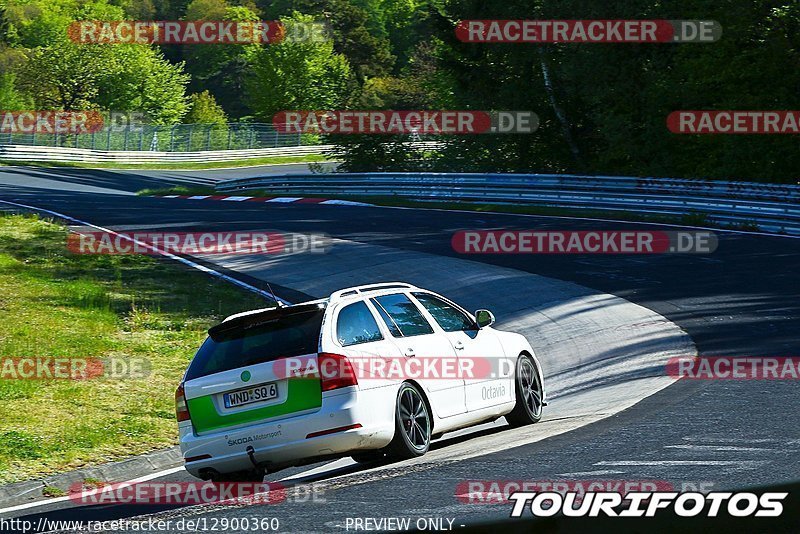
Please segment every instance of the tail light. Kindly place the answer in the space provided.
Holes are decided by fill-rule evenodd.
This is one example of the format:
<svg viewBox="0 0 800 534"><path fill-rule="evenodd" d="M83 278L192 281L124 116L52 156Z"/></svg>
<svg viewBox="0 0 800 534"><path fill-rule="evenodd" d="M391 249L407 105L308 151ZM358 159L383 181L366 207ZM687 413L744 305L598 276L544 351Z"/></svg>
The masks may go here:
<svg viewBox="0 0 800 534"><path fill-rule="evenodd" d="M175 394L175 398L176 416L178 422L186 421L190 419L190 417L185 397L183 384L181 383L176 390Z"/></svg>
<svg viewBox="0 0 800 534"><path fill-rule="evenodd" d="M321 378L321 386L323 392L351 386L356 386L358 383L356 375L350 362L345 356L337 354L321 352L318 356L318 366Z"/></svg>

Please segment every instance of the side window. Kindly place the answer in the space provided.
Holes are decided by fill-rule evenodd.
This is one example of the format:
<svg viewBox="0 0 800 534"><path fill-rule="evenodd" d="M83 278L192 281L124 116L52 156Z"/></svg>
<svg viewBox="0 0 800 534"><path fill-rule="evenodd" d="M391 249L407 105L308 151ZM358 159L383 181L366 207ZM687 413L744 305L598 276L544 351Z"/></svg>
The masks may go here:
<svg viewBox="0 0 800 534"><path fill-rule="evenodd" d="M395 294L372 298L372 301L380 311L382 307L381 316L394 337L406 337L433 333L433 329L413 302L405 294Z"/></svg>
<svg viewBox="0 0 800 534"><path fill-rule="evenodd" d="M382 306L373 299L371 299L374 305L390 332L392 336L398 338L403 336L403 335L397 325L394 321L388 314Z"/></svg>
<svg viewBox="0 0 800 534"><path fill-rule="evenodd" d="M473 321L465 314L445 301L433 295L425 293L412 293L417 299L434 318L443 330L447 332L452 332L468 330L476 328Z"/></svg>
<svg viewBox="0 0 800 534"><path fill-rule="evenodd" d="M347 346L381 340L382 338L379 328L373 316L367 306L364 302L356 302L345 307L339 312L336 330L337 339L342 346Z"/></svg>

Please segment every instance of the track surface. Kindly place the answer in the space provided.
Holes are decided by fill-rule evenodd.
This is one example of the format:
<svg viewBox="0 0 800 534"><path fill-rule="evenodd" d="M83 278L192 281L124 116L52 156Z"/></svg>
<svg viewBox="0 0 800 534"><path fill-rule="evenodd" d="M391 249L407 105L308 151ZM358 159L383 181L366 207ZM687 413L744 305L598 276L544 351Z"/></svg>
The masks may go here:
<svg viewBox="0 0 800 534"><path fill-rule="evenodd" d="M325 492L325 503L292 503L248 509L210 508L203 517L275 516L285 531L320 531L343 528L345 517L425 516L455 518L455 526L486 517L507 518L509 506L464 504L454 496L457 485L466 480L540 480L569 479L667 480L677 487L700 484L717 489L800 479L800 430L793 420L800 409L797 381L680 381L620 414L569 433L531 444L454 463L442 462L419 470L383 470L393 478L371 480L372 475L352 473L346 486ZM720 232L719 250L708 256L477 256L470 259L569 281L617 295L658 312L689 332L701 354L738 356L797 355L800 348L800 240ZM53 209L103 226L164 227L175 231L260 229L273 227L298 232L324 231L334 237L447 256L457 256L450 246L451 233L462 228L500 228L568 230L644 228L648 225L523 216L418 210L308 205L274 205L129 197L140 188L164 186L164 176L171 180L197 179L198 173L155 173L145 178L129 172L8 168L0 172L0 198ZM80 510L66 506L51 517L81 519L125 517L148 512L142 507L97 507ZM202 181L214 180L225 172L199 173ZM174 510L174 517L198 512ZM355 486L350 483L359 477L369 480Z"/></svg>

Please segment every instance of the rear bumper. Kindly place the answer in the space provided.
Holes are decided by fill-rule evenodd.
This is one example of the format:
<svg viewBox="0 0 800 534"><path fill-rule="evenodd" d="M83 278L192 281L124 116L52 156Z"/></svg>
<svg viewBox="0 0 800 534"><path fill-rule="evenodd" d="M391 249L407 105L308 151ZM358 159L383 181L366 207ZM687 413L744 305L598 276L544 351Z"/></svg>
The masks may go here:
<svg viewBox="0 0 800 534"><path fill-rule="evenodd" d="M202 471L212 469L222 474L254 468L248 452L248 448L252 446L254 459L263 467L281 467L298 463L315 457L334 456L345 456L351 451L381 448L390 442L394 434L394 418L395 388L386 387L359 391L352 387L339 391L323 393L321 410L316 412L197 436L190 422L180 422L180 445L184 458L210 457L187 462L185 467L189 473L199 477ZM349 427L355 425L360 427L309 438L309 434L334 429Z"/></svg>

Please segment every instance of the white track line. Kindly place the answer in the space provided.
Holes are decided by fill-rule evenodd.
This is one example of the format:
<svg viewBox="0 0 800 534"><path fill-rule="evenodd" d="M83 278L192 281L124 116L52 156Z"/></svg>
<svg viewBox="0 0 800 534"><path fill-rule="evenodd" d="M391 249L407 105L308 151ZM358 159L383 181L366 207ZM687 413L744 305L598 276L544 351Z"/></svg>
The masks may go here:
<svg viewBox="0 0 800 534"><path fill-rule="evenodd" d="M302 200L303 197L278 197L266 201L264 202L277 203L292 203L297 201Z"/></svg>
<svg viewBox="0 0 800 534"><path fill-rule="evenodd" d="M70 500L71 497L68 495L40 501L31 502L6 508L0 509L0 514L39 507ZM157 478L185 470L183 466L167 469L159 472L153 473L127 481L122 485L144 482Z"/></svg>
<svg viewBox="0 0 800 534"><path fill-rule="evenodd" d="M184 258L177 256L166 251L103 227L98 226L55 211L9 201L0 200L1 203L27 209L50 214L56 217L96 229L126 239L173 260L178 261L193 268L214 276L248 290L285 304L291 303L267 291L262 290L255 287ZM0 513L10 512L52 504L69 500L70 496L64 496L51 499L24 504L7 508L0 509ZM142 482L184 470L183 465L151 474L131 480L130 482Z"/></svg>
<svg viewBox="0 0 800 534"><path fill-rule="evenodd" d="M417 207L407 207L372 205L381 208L436 211L480 215L485 214L535 218L546 218L608 222L700 229L723 232L800 239L800 236L791 236L780 234L712 228L665 223L628 221L621 220L549 215L520 214L497 212L479 212L467 210ZM219 277L236 285L263 295L286 304L290 303L272 294L218 272L143 243L143 245L157 252L202 271ZM596 462L594 465L621 466L644 465L720 465L741 464L741 461L728 462L720 461L632 461L611 462ZM58 217L114 234L119 235L115 232L54 211L4 200L0 200L2 203L51 214ZM0 513L9 512L36 507L69 500L69 496L29 503L8 508L0 509ZM287 481L331 468L335 464L348 460L344 458L304 472L281 479ZM131 482L142 482L184 470L182 466L135 479ZM294 198L279 197L266 202L285 202L299 200ZM136 241L123 235L131 241Z"/></svg>
<svg viewBox="0 0 800 534"><path fill-rule="evenodd" d="M141 241L134 239L127 235L118 233L112 230L92 224L70 216L50 210L42 208L4 200L0 200L1 203L50 214L59 218L97 229L115 236L123 238L163 256L179 262L198 270L211 275L258 294L287 305L291 303L273 294L272 292L263 290L234 278L199 264L187 259L168 252L162 249Z"/></svg>
<svg viewBox="0 0 800 534"><path fill-rule="evenodd" d="M603 461L594 463L593 465L602 466L660 466L664 467L679 466L698 466L702 467L709 466L718 466L737 465L756 466L771 463L771 460L624 460L620 461Z"/></svg>
<svg viewBox="0 0 800 534"><path fill-rule="evenodd" d="M36 211L50 214L59 218L97 229L129 240L166 257L180 262L191 267L229 282L253 292L288 305L289 302L269 292L260 289L201 265L148 244L141 242L130 237L67 215L43 208L8 201L0 200L1 203ZM70 496L64 496L41 501L33 502L7 508L0 509L0 513L10 512L52 504L69 500ZM129 482L143 482L185 470L183 465L147 475L132 480Z"/></svg>

